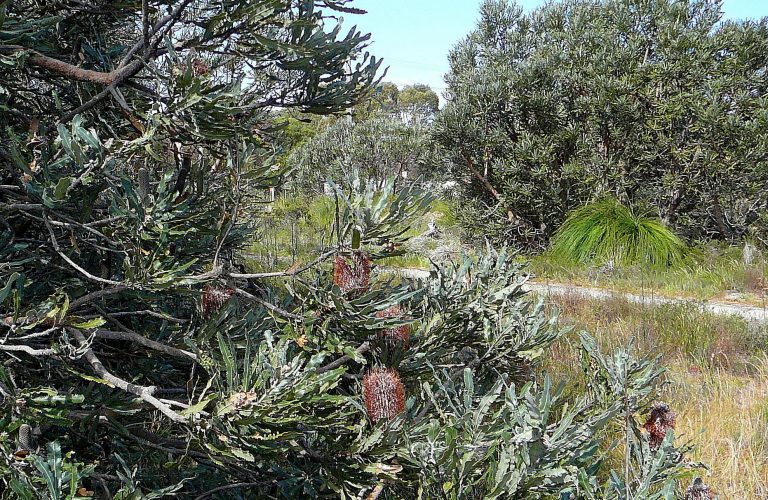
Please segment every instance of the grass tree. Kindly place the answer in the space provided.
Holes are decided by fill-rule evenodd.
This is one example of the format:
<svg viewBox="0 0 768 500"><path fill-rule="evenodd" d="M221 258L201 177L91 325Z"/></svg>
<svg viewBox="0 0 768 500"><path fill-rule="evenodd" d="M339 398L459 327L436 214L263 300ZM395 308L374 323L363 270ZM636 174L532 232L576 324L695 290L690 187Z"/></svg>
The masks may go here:
<svg viewBox="0 0 768 500"><path fill-rule="evenodd" d="M611 261L615 265L627 265L666 266L679 263L684 255L685 245L661 220L625 206L612 199L605 199L579 208L570 214L554 236L551 251L554 257L566 261L582 263Z"/></svg>

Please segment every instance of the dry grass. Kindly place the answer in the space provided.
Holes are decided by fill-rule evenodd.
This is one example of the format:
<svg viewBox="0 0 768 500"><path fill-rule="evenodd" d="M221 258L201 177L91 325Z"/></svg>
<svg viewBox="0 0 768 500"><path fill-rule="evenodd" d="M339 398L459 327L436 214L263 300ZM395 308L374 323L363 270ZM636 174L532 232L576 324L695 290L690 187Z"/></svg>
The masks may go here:
<svg viewBox="0 0 768 500"><path fill-rule="evenodd" d="M622 299L596 300L573 296L550 297L550 307L559 309L562 323L574 325L574 333L556 342L545 368L566 380L579 380L576 332L586 330L593 334L605 350L632 342L638 351L661 355L663 363L668 367L667 382L660 390L658 397L671 404L678 413L677 432L679 439L692 441L697 447L690 459L707 463L711 469L705 473L705 481L716 489L721 499L755 499L768 497L768 327L748 324L739 318L722 317L703 311L692 305L645 307Z"/></svg>
<svg viewBox="0 0 768 500"><path fill-rule="evenodd" d="M696 366L682 362L670 364L668 374L669 384L662 389L662 397L678 411L677 430L679 436L692 440L696 445L692 459L706 463L711 467L706 482L716 488L722 499L755 499L768 497L768 378L768 359L763 357L755 362L756 373L749 376L732 374L725 370L701 371Z"/></svg>

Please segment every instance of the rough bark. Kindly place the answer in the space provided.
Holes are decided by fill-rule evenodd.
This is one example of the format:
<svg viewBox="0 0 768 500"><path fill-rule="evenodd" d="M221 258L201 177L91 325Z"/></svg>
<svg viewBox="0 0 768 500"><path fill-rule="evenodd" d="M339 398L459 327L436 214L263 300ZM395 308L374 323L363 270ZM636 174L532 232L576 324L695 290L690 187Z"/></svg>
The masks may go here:
<svg viewBox="0 0 768 500"><path fill-rule="evenodd" d="M68 79L105 85L113 85L138 72L143 65L143 61L135 61L117 70L109 72L103 72L85 69L45 55L39 52L24 47L19 45L0 45L0 53L11 54L26 51L30 54L27 63L38 67L59 75Z"/></svg>

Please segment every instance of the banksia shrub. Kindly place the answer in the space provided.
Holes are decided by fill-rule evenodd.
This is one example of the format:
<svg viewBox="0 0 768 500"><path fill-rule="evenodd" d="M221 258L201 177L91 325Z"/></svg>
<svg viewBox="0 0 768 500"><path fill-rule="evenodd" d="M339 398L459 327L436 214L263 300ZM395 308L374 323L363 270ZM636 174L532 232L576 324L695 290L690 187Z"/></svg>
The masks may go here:
<svg viewBox="0 0 768 500"><path fill-rule="evenodd" d="M688 487L686 491L685 500L711 500L715 498L714 492L705 484L701 478L697 477L693 482L691 486Z"/></svg>
<svg viewBox="0 0 768 500"><path fill-rule="evenodd" d="M229 298L231 298L234 292L233 289L216 287L209 285L204 288L202 300L203 314L205 318L209 318L224 305Z"/></svg>
<svg viewBox="0 0 768 500"><path fill-rule="evenodd" d="M370 283L371 261L367 254L360 250L355 250L352 255L351 261L338 254L334 262L334 283L345 293L355 292L356 293L362 292L368 289Z"/></svg>
<svg viewBox="0 0 768 500"><path fill-rule="evenodd" d="M410 333L411 329L410 325L401 325L396 327L388 328L381 330L379 334L382 339L389 341L400 342L403 348L407 348L409 344ZM394 305L376 313L376 318L396 318L402 316L402 308L398 305Z"/></svg>
<svg viewBox="0 0 768 500"><path fill-rule="evenodd" d="M377 367L372 369L363 379L363 397L368 417L374 424L383 419L388 419L394 417L405 410L405 390L399 375L396 370Z"/></svg>
<svg viewBox="0 0 768 500"><path fill-rule="evenodd" d="M643 427L649 434L649 438L651 449L658 449L666 434L667 430L675 428L676 422L676 413L672 410L668 404L661 402L657 402L652 405L650 414Z"/></svg>

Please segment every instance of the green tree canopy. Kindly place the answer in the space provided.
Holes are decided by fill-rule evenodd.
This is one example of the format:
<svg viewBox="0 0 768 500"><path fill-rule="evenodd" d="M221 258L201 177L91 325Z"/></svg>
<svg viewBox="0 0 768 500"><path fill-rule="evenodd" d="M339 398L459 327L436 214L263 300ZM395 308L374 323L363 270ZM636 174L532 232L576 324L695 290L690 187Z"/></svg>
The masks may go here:
<svg viewBox="0 0 768 500"><path fill-rule="evenodd" d="M339 120L321 131L292 152L287 160L288 164L297 169L296 181L298 186L310 192L322 192L325 181L329 179L342 183L347 179L358 177L364 182L373 182L377 185L382 185L391 177L406 180L429 175L432 158L432 147L426 130L422 127L406 124L398 117L384 115L357 122Z"/></svg>
<svg viewBox="0 0 768 500"><path fill-rule="evenodd" d="M400 92L398 102L398 107L403 119L412 124L421 124L430 123L436 115L439 109L439 98L435 92L427 85L419 84L405 86Z"/></svg>
<svg viewBox="0 0 768 500"><path fill-rule="evenodd" d="M764 189L768 182L767 104L768 76L765 54L768 49L768 21L723 21L719 0L645 1L603 0L597 2L565 1L553 2L526 15L520 7L504 0L484 1L477 28L451 51L446 108L437 121L434 135L447 154L451 171L464 187L466 224L527 245L543 245L569 211L598 197L612 196L627 204L646 202L668 223L690 238L738 238L752 229L764 231L766 204Z"/></svg>
<svg viewBox="0 0 768 500"><path fill-rule="evenodd" d="M377 116L394 114L398 113L398 102L400 90L396 84L384 81L380 83L372 88L367 97L356 105L352 112L353 118L357 121L363 121Z"/></svg>
<svg viewBox="0 0 768 500"><path fill-rule="evenodd" d="M374 87L364 100L355 106L352 116L315 122L312 134L289 153L286 162L297 170L296 185L311 192L320 192L326 179L332 179L339 182L358 176L364 183L369 181L381 186L389 177L408 179L434 177L434 147L427 130L438 110L439 101L437 95L426 85L405 86L401 91L394 83L384 82ZM289 130L295 129L295 124L289 122Z"/></svg>
<svg viewBox="0 0 768 500"><path fill-rule="evenodd" d="M405 85L402 89L392 82L383 82L373 88L369 96L355 107L353 115L356 121L362 121L376 117L387 116L398 117L405 123L413 125L426 125L431 123L439 109L439 96L427 85L421 84Z"/></svg>

